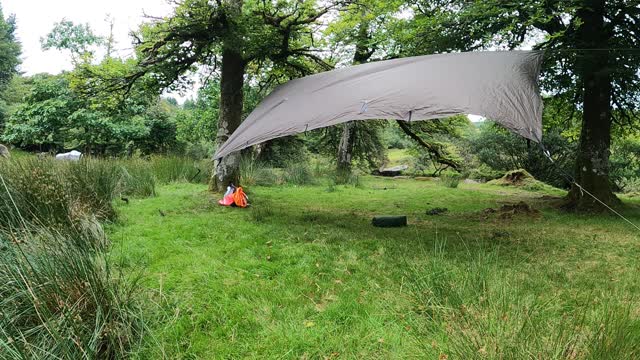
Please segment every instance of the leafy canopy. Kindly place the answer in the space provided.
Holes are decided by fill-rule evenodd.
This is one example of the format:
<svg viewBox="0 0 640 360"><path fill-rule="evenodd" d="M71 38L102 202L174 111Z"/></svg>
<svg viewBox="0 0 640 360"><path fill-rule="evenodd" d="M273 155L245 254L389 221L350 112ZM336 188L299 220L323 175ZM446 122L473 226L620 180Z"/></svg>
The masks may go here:
<svg viewBox="0 0 640 360"><path fill-rule="evenodd" d="M51 32L45 37L41 38L41 45L44 50L56 49L69 51L72 60L75 65L82 61L89 61L93 56L92 49L106 42L102 37L95 35L88 24L75 24L71 21L64 19L55 24Z"/></svg>

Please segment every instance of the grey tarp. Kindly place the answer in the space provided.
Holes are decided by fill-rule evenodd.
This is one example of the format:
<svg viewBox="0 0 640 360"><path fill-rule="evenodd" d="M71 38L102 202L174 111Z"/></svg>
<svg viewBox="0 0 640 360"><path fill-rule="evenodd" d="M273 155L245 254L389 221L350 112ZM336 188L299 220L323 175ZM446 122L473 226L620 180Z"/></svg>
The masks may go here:
<svg viewBox="0 0 640 360"><path fill-rule="evenodd" d="M539 142L541 138L542 103L537 84L543 53L538 51L500 51L496 52L474 52L432 55L388 60L349 67L321 73L290 81L271 92L216 152L215 158L220 158L230 153L268 140L354 120L379 119L393 119L413 121L441 118L457 114L470 114L481 115L493 120L521 136Z"/></svg>

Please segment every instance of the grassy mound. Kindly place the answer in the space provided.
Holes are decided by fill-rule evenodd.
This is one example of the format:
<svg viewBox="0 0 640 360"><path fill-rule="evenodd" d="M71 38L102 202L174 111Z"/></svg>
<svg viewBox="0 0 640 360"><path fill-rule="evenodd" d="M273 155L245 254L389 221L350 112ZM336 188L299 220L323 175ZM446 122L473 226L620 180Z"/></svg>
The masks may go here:
<svg viewBox="0 0 640 360"><path fill-rule="evenodd" d="M541 190L553 188L537 180L529 173L523 169L516 169L508 172L503 176L501 178L489 181L488 184L493 185L506 186L510 186L519 187L526 190L536 191Z"/></svg>

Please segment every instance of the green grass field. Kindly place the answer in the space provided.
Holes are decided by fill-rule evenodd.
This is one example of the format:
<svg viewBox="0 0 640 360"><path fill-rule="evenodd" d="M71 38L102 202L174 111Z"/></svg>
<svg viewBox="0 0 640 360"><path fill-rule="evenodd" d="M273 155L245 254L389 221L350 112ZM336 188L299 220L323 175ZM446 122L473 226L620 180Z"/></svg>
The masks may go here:
<svg viewBox="0 0 640 360"><path fill-rule="evenodd" d="M150 324L143 345L135 354L139 359L162 358L248 358L319 359L392 358L467 359L471 358L614 359L640 357L640 261L640 233L615 217L564 214L554 209L546 197L562 195L562 191L532 192L492 185L462 184L454 190L430 181L394 180L364 177L358 186L251 187L251 209L221 208L205 186L180 183L159 187L157 197L133 200L118 207L121 221L108 229L113 244L112 257L132 276L142 276L142 297ZM542 211L538 214L488 214L481 210L523 200ZM407 228L383 229L369 225L374 214L409 215ZM634 222L640 222L639 202L629 200L624 211ZM438 206L450 209L445 215L429 216L425 211Z"/></svg>

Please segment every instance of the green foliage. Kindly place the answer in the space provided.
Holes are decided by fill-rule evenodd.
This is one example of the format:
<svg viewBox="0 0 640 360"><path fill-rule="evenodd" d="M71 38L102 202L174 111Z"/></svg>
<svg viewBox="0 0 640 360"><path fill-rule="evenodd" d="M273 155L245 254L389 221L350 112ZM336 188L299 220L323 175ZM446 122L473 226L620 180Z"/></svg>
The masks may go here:
<svg viewBox="0 0 640 360"><path fill-rule="evenodd" d="M0 232L0 315L0 323L3 339L0 343L0 351L6 359L41 358L124 358L141 337L141 332L144 326L140 317L140 308L135 299L136 283L114 272L105 254L80 247L76 244L86 241L78 235L63 235L46 229L30 228L31 232L13 233Z"/></svg>
<svg viewBox="0 0 640 360"><path fill-rule="evenodd" d="M0 215L0 229L20 228L24 221L53 229L63 234L82 232L84 224L94 218L102 221L115 219L112 203L119 185L120 172L111 164L88 160L72 164L46 159L37 159L33 157L9 160L0 168L0 173L7 187L3 189L0 205L3 209ZM98 243L90 246L99 246Z"/></svg>
<svg viewBox="0 0 640 360"><path fill-rule="evenodd" d="M15 16L12 16L5 18L0 6L0 94L4 91L6 87L16 73L20 61L21 47L16 38L16 23Z"/></svg>
<svg viewBox="0 0 640 360"><path fill-rule="evenodd" d="M181 157L173 156L155 156L150 159L152 172L155 176L157 181L161 183L181 182L185 181L190 182L202 183L207 181L207 175L209 172L209 162L199 162Z"/></svg>
<svg viewBox="0 0 640 360"><path fill-rule="evenodd" d="M11 80L7 85L5 90L0 90L0 135L4 129L4 125L10 116L12 115L27 96L31 90L32 86L32 78L18 75L14 75Z"/></svg>
<svg viewBox="0 0 640 360"><path fill-rule="evenodd" d="M544 134L545 145L554 158L554 163L550 162L536 143L529 143L524 139L513 134L493 123L489 123L480 125L480 130L477 136L473 137L471 143L472 151L477 154L480 161L495 170L503 172L521 168L526 170L537 179L553 186L565 188L569 185L565 174L572 174L576 144L570 142L556 132L548 132Z"/></svg>
<svg viewBox="0 0 640 360"><path fill-rule="evenodd" d="M561 299L551 302L541 301L540 297L530 295L529 291L514 273L501 267L499 251L482 249L459 264L453 266L445 251L436 248L434 257L412 270L411 281L412 292L419 299L421 315L430 322L450 324L446 342L442 345L444 353L461 358L522 358L529 354L550 359L597 359L602 358L611 359L628 357L638 351L637 336L630 334L640 328L640 323L630 312L628 306L607 291L598 297L605 296L592 306L576 311L559 310L555 303ZM534 276L533 283L541 283L542 279Z"/></svg>
<svg viewBox="0 0 640 360"><path fill-rule="evenodd" d="M582 123L574 166L576 181L585 184L587 190L607 203L613 204L618 201L611 190L608 164L612 130L614 135L618 127L631 127L637 123L640 91L640 53L636 50L640 45L637 4L632 6L627 0L610 0L542 1L535 2L490 0L486 1L425 1L416 1L414 8L417 12L403 39L414 44L407 45L407 54L417 54L438 51L487 49L514 49L533 45L533 49L546 49L539 86L550 97L564 103L561 119L572 125L576 109L582 110ZM605 209L597 202L583 197L577 187L573 187L568 200L579 210ZM425 41L425 34L429 34L429 40Z"/></svg>
<svg viewBox="0 0 640 360"><path fill-rule="evenodd" d="M199 183L206 181L207 165L186 158L174 157L153 157L147 160L133 158L121 160L85 158L77 162L57 161L51 158L36 158L31 155L3 161L0 173L5 182L0 185L0 230L7 230L20 227L24 222L37 224L57 231L63 234L82 232L87 221L94 219L101 221L110 221L117 217L112 203L122 195L145 196L155 196L155 185L183 181ZM18 213L12 209L19 209Z"/></svg>
<svg viewBox="0 0 640 360"><path fill-rule="evenodd" d="M484 163L478 163L466 168L464 172L464 177L470 179L477 180L483 182L489 181L500 177L505 173L502 171L496 170L490 167Z"/></svg>
<svg viewBox="0 0 640 360"><path fill-rule="evenodd" d="M468 159L463 158L468 147L468 139L474 129L469 120L466 116L460 115L447 118L404 124L411 132L421 140L420 142L416 141L407 134L403 132L406 138L411 140L410 152L414 157L414 169L418 172L424 173L429 170L434 176L439 174L446 169L451 169L455 171L462 171L469 164Z"/></svg>
<svg viewBox="0 0 640 360"><path fill-rule="evenodd" d="M635 192L640 191L640 139L636 136L629 136L616 140L612 147L611 164L611 179L617 189L626 192Z"/></svg>
<svg viewBox="0 0 640 360"><path fill-rule="evenodd" d="M0 5L0 133L1 133L7 118L11 112L12 99L15 93L13 89L8 89L17 72L18 67L20 60L21 47L15 36L16 25L14 16L5 19Z"/></svg>
<svg viewBox="0 0 640 360"><path fill-rule="evenodd" d="M357 166L366 169L372 169L377 168L384 162L386 146L383 141L382 133L387 125L386 121L381 120L377 121L354 121L351 130L354 133L352 139L352 163ZM309 148L315 152L336 160L342 132L342 126L335 126L314 131L309 133Z"/></svg>
<svg viewBox="0 0 640 360"><path fill-rule="evenodd" d="M279 177L275 170L259 160L256 160L249 156L243 156L240 163L240 186L251 186L255 185L262 186L272 186L280 183Z"/></svg>
<svg viewBox="0 0 640 360"><path fill-rule="evenodd" d="M286 164L308 162L308 152L304 140L302 136L290 136L267 141L259 146L258 160L272 167L285 167L288 165Z"/></svg>
<svg viewBox="0 0 640 360"><path fill-rule="evenodd" d="M176 114L175 119L177 128L177 132L176 136L179 141L195 144L196 143L212 143L216 135L219 112L219 82L212 81L199 90L196 101L186 101L180 111Z"/></svg>
<svg viewBox="0 0 640 360"><path fill-rule="evenodd" d="M40 39L43 50L55 49L60 50L66 50L70 52L73 63L77 65L81 62L90 62L93 56L92 48L104 43L104 39L94 34L88 24L75 24L71 21L63 19L59 22L55 23L51 32L45 37Z"/></svg>
<svg viewBox="0 0 640 360"><path fill-rule="evenodd" d="M157 181L156 176L153 171L152 163L149 161L137 158L138 159L129 159L121 165L122 172L121 187L122 195L141 197L150 197L156 195L156 185Z"/></svg>
<svg viewBox="0 0 640 360"><path fill-rule="evenodd" d="M107 255L109 243L99 221L113 220L116 214L113 207L114 200L121 194L148 196L155 195L156 170L162 181L171 181L178 176L175 171L177 159L127 160L98 160L86 158L78 162L70 163L25 156L21 158L4 161L0 169L0 327L2 334L0 353L6 359L43 358L86 358L115 359L126 358L141 339L145 325L137 292L139 288L137 277L114 270L111 256ZM193 162L183 159L184 169L188 169Z"/></svg>
<svg viewBox="0 0 640 360"><path fill-rule="evenodd" d="M172 15L163 20L143 24L136 33L136 50L138 59L145 59L133 73L140 74L154 73L151 83L157 88L183 89L189 85L187 73L196 69L198 64L213 66L222 58L224 49L239 55L249 66L248 71L257 74L264 70L269 73L267 83L278 82L282 79L310 73L319 68L327 69L327 63L313 53L313 40L306 34L312 34L312 27L323 14L339 5L331 1L323 7L318 7L316 1L288 1L268 2L255 0L239 2L213 2L202 0L186 0L177 5ZM133 76L134 82L139 77Z"/></svg>
<svg viewBox="0 0 640 360"><path fill-rule="evenodd" d="M143 153L166 153L170 151L180 151L176 138L176 127L171 114L172 108L162 101L151 102L145 99L129 98L126 108L113 108L110 103L113 99L103 98L105 102L99 103L95 99L84 98L70 88L70 81L75 81L73 74L55 76L41 75L33 77L33 85L22 105L18 106L6 125L2 140L27 149L43 151L60 151L64 149L77 149L88 154L120 154L137 150Z"/></svg>
<svg viewBox="0 0 640 360"><path fill-rule="evenodd" d="M398 45L395 41L395 31L397 26L405 20L396 17L401 11L402 7L406 5L406 1L390 0L361 0L347 5L325 30L326 36L332 47L336 47L341 50L336 54L338 62L352 64L365 62L372 58L387 58L396 51Z"/></svg>
<svg viewBox="0 0 640 360"><path fill-rule="evenodd" d="M148 107L142 116L144 124L146 130L143 136L138 136L134 141L134 147L145 154L176 153L182 153L182 144L178 141L177 134L177 125L172 117L171 110L166 101L162 100Z"/></svg>
<svg viewBox="0 0 640 360"><path fill-rule="evenodd" d="M44 151L60 149L64 147L65 137L64 132L69 116L79 109L79 101L72 94L64 77L58 76L39 75L33 78L33 86L23 105L19 106L6 125L2 140L7 142L28 148L36 147Z"/></svg>
<svg viewBox="0 0 640 360"><path fill-rule="evenodd" d="M388 149L405 149L410 147L414 144L401 129L397 126L391 126L391 125L384 128L382 136L383 137L383 141L386 145Z"/></svg>
<svg viewBox="0 0 640 360"><path fill-rule="evenodd" d="M196 143L187 143L185 147L185 156L197 160L209 159L213 156L214 150L213 144L210 142L200 142Z"/></svg>

